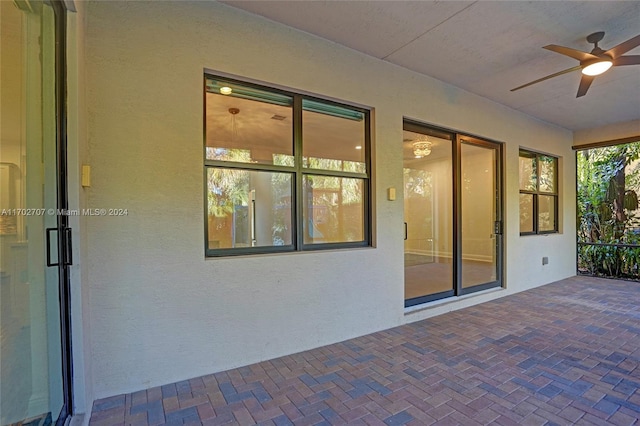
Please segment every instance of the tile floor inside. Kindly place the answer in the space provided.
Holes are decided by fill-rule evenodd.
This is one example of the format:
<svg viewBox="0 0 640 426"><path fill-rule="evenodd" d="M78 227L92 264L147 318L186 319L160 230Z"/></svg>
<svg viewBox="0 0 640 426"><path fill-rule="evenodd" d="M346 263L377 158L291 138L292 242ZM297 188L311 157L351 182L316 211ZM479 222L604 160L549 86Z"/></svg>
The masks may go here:
<svg viewBox="0 0 640 426"><path fill-rule="evenodd" d="M580 277L575 277L535 289L429 319L304 352L231 370L95 401L90 422L91 426L180 424L297 425L466 425L494 424L501 425L640 424L640 283Z"/></svg>

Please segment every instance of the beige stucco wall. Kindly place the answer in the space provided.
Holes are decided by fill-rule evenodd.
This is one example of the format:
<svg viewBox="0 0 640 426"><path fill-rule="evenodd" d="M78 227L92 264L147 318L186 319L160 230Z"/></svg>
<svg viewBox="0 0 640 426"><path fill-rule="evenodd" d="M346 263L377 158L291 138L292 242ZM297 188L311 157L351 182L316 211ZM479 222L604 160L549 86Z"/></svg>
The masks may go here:
<svg viewBox="0 0 640 426"><path fill-rule="evenodd" d="M640 140L640 120L633 120L626 122L620 123L588 129L580 130L574 132L574 145L577 146L595 143L604 142L627 138L636 137Z"/></svg>
<svg viewBox="0 0 640 426"><path fill-rule="evenodd" d="M81 172L83 164L88 164L87 118L86 113L87 106L86 85L84 23L86 2L77 1L72 5L74 13L67 13L67 106L68 110L67 125L67 154L69 166L67 170L69 209L82 210L87 208L88 196L89 191L81 186ZM89 216L69 216L70 225L73 231L73 263L70 276L72 324L73 366L74 414L90 413L93 400L93 379L91 317L91 306L87 243L89 236L87 230ZM88 424L89 414L85 416L75 416L71 425Z"/></svg>
<svg viewBox="0 0 640 426"><path fill-rule="evenodd" d="M83 191L88 208L127 208L127 217L86 217L86 278L82 284L89 297L92 384L97 398L210 373L346 339L574 275L575 263L573 141L571 132L538 121L451 86L283 26L213 2L86 2L85 52L87 161L92 167L92 186ZM373 107L375 248L212 259L204 259L203 239L202 79L205 68L336 99ZM403 202L386 200L387 187L402 188L402 116L505 142L506 277L508 289L470 298L405 315L403 303ZM562 197L563 233L544 237L520 237L518 230L518 149L521 145L562 156ZM543 268L540 257L548 256L551 263Z"/></svg>

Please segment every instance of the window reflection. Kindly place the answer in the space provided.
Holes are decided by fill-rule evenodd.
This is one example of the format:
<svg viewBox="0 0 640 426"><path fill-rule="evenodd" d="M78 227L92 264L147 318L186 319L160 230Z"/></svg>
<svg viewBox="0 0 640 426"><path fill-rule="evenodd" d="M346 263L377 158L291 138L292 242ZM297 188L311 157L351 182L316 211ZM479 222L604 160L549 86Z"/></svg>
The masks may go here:
<svg viewBox="0 0 640 426"><path fill-rule="evenodd" d="M358 173L367 173L366 164L365 127L364 114L353 110L319 102L304 100L303 105L303 167L307 168Z"/></svg>
<svg viewBox="0 0 640 426"><path fill-rule="evenodd" d="M525 153L521 151L519 158L519 180L520 184L519 186L520 190L536 191L537 187L537 164L535 156L530 156Z"/></svg>
<svg viewBox="0 0 640 426"><path fill-rule="evenodd" d="M463 183L461 194L461 243L462 265L461 274L463 289L491 282L496 279L496 239L494 233L494 227L496 219L496 200L497 186L495 164L496 166L496 149L465 143L461 143L461 172Z"/></svg>
<svg viewBox="0 0 640 426"><path fill-rule="evenodd" d="M533 202L534 194L520 194L520 232L534 232L534 219Z"/></svg>
<svg viewBox="0 0 640 426"><path fill-rule="evenodd" d="M405 232L404 251L405 299L409 300L441 293L453 290L453 223L451 219L453 214L452 183L452 142L448 134L434 133L425 134L404 130L403 135L404 221ZM431 144L431 152L426 156L416 155L414 143L418 141L426 140L427 136Z"/></svg>
<svg viewBox="0 0 640 426"><path fill-rule="evenodd" d="M205 168L208 189L206 255L225 255L226 249L234 249L229 254L253 253L315 249L309 245L333 243L329 248L369 246L369 131L369 114L367 110L259 86L205 75Z"/></svg>
<svg viewBox="0 0 640 426"><path fill-rule="evenodd" d="M556 229L555 204L555 197L543 195L538 195L538 227L540 231L552 231Z"/></svg>
<svg viewBox="0 0 640 426"><path fill-rule="evenodd" d="M364 180L359 179L325 176L305 175L303 179L304 193L304 206L303 210L304 230L304 244L319 243L354 242L364 240L364 207L363 203L364 185Z"/></svg>
<svg viewBox="0 0 640 426"><path fill-rule="evenodd" d="M556 159L552 157L546 156L539 156L540 172L540 191L545 192L554 193L556 188L555 178L556 172Z"/></svg>
<svg viewBox="0 0 640 426"><path fill-rule="evenodd" d="M558 171L558 158L521 149L519 155L520 207L520 234L532 234L554 232L559 231L557 222L558 210L557 175Z"/></svg>
<svg viewBox="0 0 640 426"><path fill-rule="evenodd" d="M281 165L293 166L293 132L291 99L282 96L275 102L263 92L255 90L256 94L250 99L241 98L238 89L229 95L223 95L218 92L206 92L206 160L212 160Z"/></svg>
<svg viewBox="0 0 640 426"><path fill-rule="evenodd" d="M292 245L291 218L291 197L292 179L290 173L282 173L219 168L209 168L207 173L208 195L208 249L266 246Z"/></svg>

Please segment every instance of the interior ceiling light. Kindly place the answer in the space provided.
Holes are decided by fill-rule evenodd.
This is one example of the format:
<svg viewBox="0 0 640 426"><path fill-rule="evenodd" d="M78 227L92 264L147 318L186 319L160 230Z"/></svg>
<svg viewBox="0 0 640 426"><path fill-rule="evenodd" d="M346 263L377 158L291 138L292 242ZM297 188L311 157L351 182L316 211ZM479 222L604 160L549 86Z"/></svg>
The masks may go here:
<svg viewBox="0 0 640 426"><path fill-rule="evenodd" d="M362 148L363 147L359 145L354 148L357 150L361 150Z"/></svg>
<svg viewBox="0 0 640 426"><path fill-rule="evenodd" d="M420 139L412 144L413 152L415 158L422 158L427 156L431 154L433 143L425 137Z"/></svg>
<svg viewBox="0 0 640 426"><path fill-rule="evenodd" d="M228 111L231 115L231 143L234 144L234 140L235 140L237 136L237 132L236 115L239 114L240 110L241 109L233 107L228 109Z"/></svg>
<svg viewBox="0 0 640 426"><path fill-rule="evenodd" d="M603 60L590 64L584 67L581 72L585 75L592 76L596 76L601 74L608 70L613 64L612 60L603 59Z"/></svg>
<svg viewBox="0 0 640 426"><path fill-rule="evenodd" d="M232 93L232 88L231 88L227 86L222 86L224 87L220 87L219 92L224 95L228 95Z"/></svg>

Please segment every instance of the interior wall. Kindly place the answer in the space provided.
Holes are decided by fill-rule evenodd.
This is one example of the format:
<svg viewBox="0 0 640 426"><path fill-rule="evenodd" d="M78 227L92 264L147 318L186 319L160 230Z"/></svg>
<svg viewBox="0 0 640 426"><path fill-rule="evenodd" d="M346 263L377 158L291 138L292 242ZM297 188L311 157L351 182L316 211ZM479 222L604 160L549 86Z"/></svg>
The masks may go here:
<svg viewBox="0 0 640 426"><path fill-rule="evenodd" d="M423 197L404 198L404 221L408 223L408 239L405 243L405 251L413 253L419 253L431 255L437 257L452 258L452 219L453 215L452 206L452 170L451 157L432 159L427 158L422 160L410 162L410 168L416 170L423 170L429 174L431 179L430 195ZM411 238L413 234L416 234L423 238Z"/></svg>
<svg viewBox="0 0 640 426"><path fill-rule="evenodd" d="M125 208L127 216L86 217L86 287L90 298L86 312L90 317L91 370L95 398L144 388L235 367L354 337L573 275L575 270L575 236L570 219L576 216L571 132L540 122L462 90L315 37L213 2L86 2L86 35L85 42L87 158L92 168L92 186L84 191L87 208ZM374 248L206 259L204 255L203 118L203 73L204 68L374 108L373 121ZM402 121L404 117L506 142L506 263L507 289L406 315L403 306L403 200L387 201L386 188L403 186ZM565 158L561 212L565 218L564 233L544 238L518 236L518 148L521 143ZM549 255L550 263L542 269L540 257Z"/></svg>
<svg viewBox="0 0 640 426"><path fill-rule="evenodd" d="M462 259L486 262L494 262L495 241L489 237L493 232L495 212L494 191L495 186L493 165L495 161L494 159L493 150L477 148L471 145L463 145L461 162L462 172L461 180L462 214L461 234L462 238Z"/></svg>

